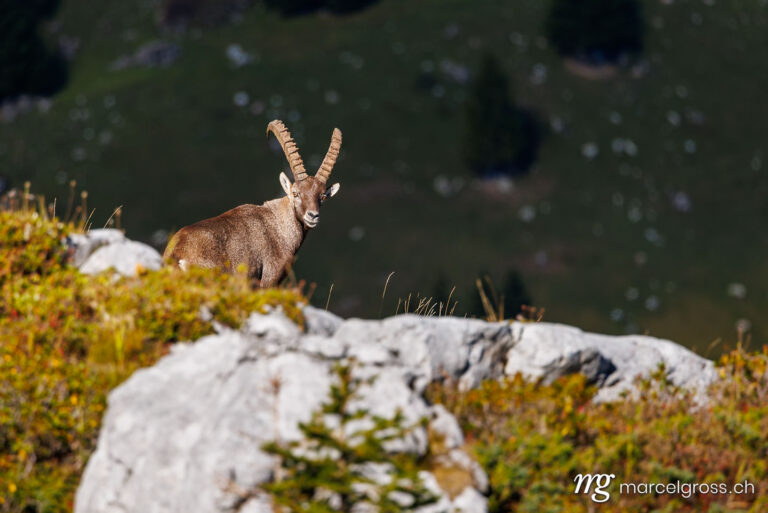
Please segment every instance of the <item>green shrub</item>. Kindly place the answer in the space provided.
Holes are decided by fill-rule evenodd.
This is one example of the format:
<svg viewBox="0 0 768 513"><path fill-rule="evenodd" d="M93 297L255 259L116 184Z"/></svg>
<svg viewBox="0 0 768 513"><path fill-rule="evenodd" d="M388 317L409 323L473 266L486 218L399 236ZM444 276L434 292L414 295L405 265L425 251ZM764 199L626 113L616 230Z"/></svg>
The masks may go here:
<svg viewBox="0 0 768 513"><path fill-rule="evenodd" d="M211 323L201 313L201 307L211 312L216 320L235 328L252 312L280 305L288 316L303 326L300 306L306 301L297 291L285 289L253 290L246 277L220 274L210 270L194 269L184 274L173 267L116 280L110 275L85 276L66 264L67 252L63 239L76 228L32 211L0 212L0 512L71 512L73 492L95 443L108 392L141 366L153 364L174 341L193 340L213 332Z"/></svg>
<svg viewBox="0 0 768 513"><path fill-rule="evenodd" d="M322 9L338 14L348 13L360 10L374 3L377 0L264 0L266 6L271 9L277 10L282 16L294 16L306 14Z"/></svg>
<svg viewBox="0 0 768 513"><path fill-rule="evenodd" d="M631 56L641 52L643 44L643 19L640 3L636 0L552 0L545 29L549 39L561 55L572 57L594 64L602 64L608 62L614 62L624 55Z"/></svg>
<svg viewBox="0 0 768 513"><path fill-rule="evenodd" d="M376 2L376 0L325 0L324 4L325 8L332 12L340 14L354 12L362 9Z"/></svg>
<svg viewBox="0 0 768 513"><path fill-rule="evenodd" d="M319 0L264 0L265 5L269 8L277 11L284 16L295 16L309 13L314 11L321 7L323 1Z"/></svg>
<svg viewBox="0 0 768 513"><path fill-rule="evenodd" d="M48 96L60 90L67 81L67 69L63 58L47 49L39 33L39 24L53 16L59 6L60 0L0 0L0 71L0 101L6 98L24 94Z"/></svg>
<svg viewBox="0 0 768 513"><path fill-rule="evenodd" d="M518 175L527 171L535 160L538 144L537 127L530 113L517 107L512 100L508 80L497 59L491 55L486 55L473 81L465 109L465 121L463 145L464 160L469 169L481 176Z"/></svg>

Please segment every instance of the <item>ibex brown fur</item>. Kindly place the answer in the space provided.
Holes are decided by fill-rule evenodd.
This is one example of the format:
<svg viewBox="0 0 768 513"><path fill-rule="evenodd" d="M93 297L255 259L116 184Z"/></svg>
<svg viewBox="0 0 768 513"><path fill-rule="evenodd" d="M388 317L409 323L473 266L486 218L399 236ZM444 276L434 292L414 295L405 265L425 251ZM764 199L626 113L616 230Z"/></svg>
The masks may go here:
<svg viewBox="0 0 768 513"><path fill-rule="evenodd" d="M220 269L229 273L244 265L249 277L263 287L274 286L284 277L307 233L319 223L319 210L322 203L337 193L341 185L337 183L326 189L326 183L337 159L342 139L340 130L334 129L329 149L316 175L311 177L307 174L297 148L287 129L281 121L275 120L268 124L267 133L273 132L287 157L295 182L291 182L284 172L280 174L279 181L287 196L268 201L261 205L242 205L213 218L201 221L181 229L170 239L163 258L184 269L193 266Z"/></svg>

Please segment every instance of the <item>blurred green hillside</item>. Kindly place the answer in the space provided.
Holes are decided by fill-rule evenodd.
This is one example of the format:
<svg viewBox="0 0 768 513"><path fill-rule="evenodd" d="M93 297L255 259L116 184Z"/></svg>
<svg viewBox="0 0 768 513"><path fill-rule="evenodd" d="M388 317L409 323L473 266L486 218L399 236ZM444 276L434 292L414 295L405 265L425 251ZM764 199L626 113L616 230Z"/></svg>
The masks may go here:
<svg viewBox="0 0 768 513"><path fill-rule="evenodd" d="M281 153L268 144L263 130L272 118L285 120L310 167L319 165L335 125L344 131L344 146L332 179L342 182L341 193L324 207L322 221L300 251L296 275L318 285L312 301L324 307L332 283L330 309L342 315L390 314L408 293L431 295L440 274L457 287L459 315L470 305L474 279L483 272L498 280L512 267L520 270L536 305L547 308L546 319L610 333L647 332L706 350L715 338L732 339L738 322L760 343L768 336L768 150L766 143L768 72L768 6L765 1L644 1L647 32L642 60L602 80L590 80L568 71L542 34L548 2L496 2L488 0L383 0L359 13L341 17L320 13L286 20L256 4L230 25L170 30L157 26L157 0L65 0L46 36L75 48L68 87L53 99L50 109L0 121L0 174L17 186L27 180L63 205L71 178L88 191L94 226L103 226L115 207L123 205L123 223L129 233L162 246L165 233L246 202L258 203L281 194L277 175L288 167ZM535 113L545 132L537 163L529 176L508 187L477 182L460 160L467 78L488 51L496 55L510 76L519 105ZM179 46L179 59L167 66L125 66L140 47L155 40ZM388 274L394 271L384 301L380 297Z"/></svg>

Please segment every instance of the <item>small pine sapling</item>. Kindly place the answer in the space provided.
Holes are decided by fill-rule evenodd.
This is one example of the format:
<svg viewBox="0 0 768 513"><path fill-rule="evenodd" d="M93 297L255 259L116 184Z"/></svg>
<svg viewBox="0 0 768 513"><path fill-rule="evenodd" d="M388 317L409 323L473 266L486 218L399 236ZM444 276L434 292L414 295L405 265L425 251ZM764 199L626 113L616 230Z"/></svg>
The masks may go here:
<svg viewBox="0 0 768 513"><path fill-rule="evenodd" d="M395 513L413 510L436 501L436 497L423 484L418 474L422 457L404 452L394 454L385 449L388 442L403 439L415 426L406 427L404 416L399 410L391 419L370 415L366 410L352 409L350 404L364 380L354 377L351 364L337 366L335 370L337 381L331 388L329 401L316 411L309 422L299 425L304 440L283 444L273 442L264 445L262 450L279 458L280 468L275 480L262 487L271 495L278 512L305 513L350 512L366 504L381 513ZM380 469L385 469L385 479L374 479L373 474L381 474Z"/></svg>

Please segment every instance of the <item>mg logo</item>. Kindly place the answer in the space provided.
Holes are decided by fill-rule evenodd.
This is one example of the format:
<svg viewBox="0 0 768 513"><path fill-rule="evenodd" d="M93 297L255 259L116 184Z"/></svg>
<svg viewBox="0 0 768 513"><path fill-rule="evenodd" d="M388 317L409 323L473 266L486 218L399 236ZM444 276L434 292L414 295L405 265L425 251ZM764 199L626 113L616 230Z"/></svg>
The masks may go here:
<svg viewBox="0 0 768 513"><path fill-rule="evenodd" d="M578 474L574 479L575 486L574 495L579 493L588 494L593 490L593 482L594 484L594 490L590 497L593 502L603 503L610 499L610 494L606 491L612 481L616 476L613 474Z"/></svg>

